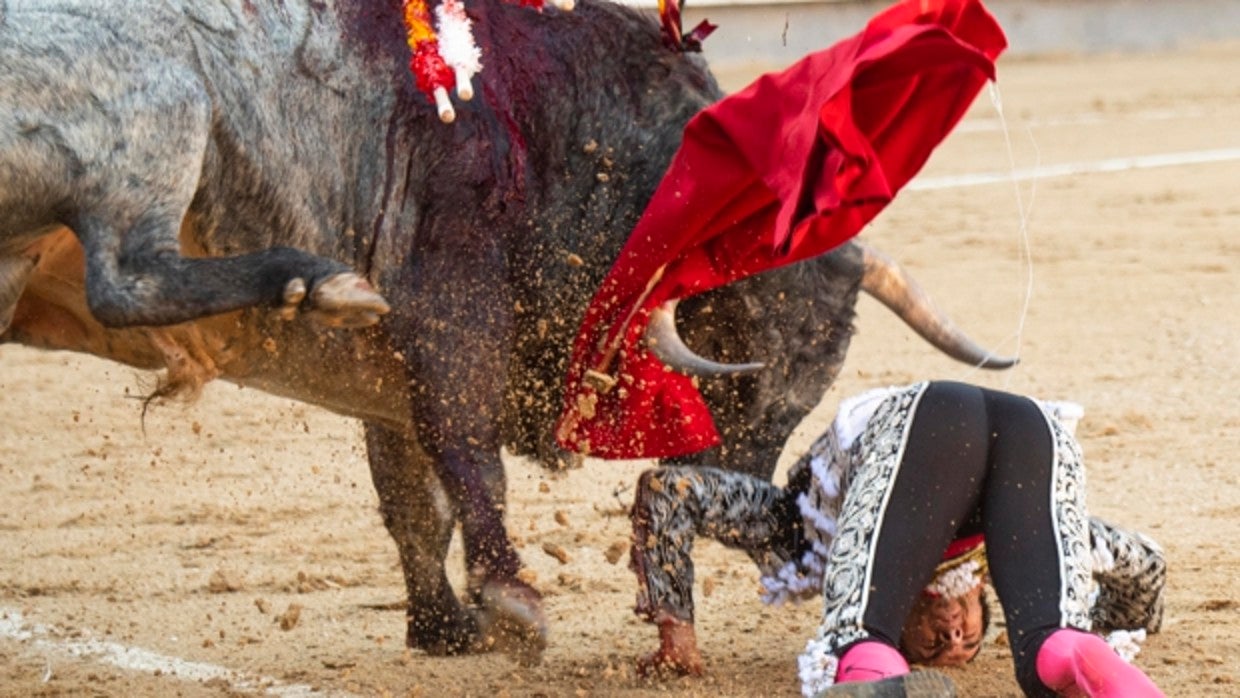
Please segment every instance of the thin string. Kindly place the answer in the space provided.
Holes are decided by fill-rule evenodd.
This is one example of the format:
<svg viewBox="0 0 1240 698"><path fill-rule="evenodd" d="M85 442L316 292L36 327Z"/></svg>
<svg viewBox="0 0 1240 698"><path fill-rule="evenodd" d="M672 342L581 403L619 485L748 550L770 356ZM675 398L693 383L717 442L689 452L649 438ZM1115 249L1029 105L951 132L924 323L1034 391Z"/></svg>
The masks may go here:
<svg viewBox="0 0 1240 698"><path fill-rule="evenodd" d="M993 80L987 84L987 91L1000 123L1007 152L1010 175L1018 211L1018 224L1021 243L1020 259L1024 264L1025 284L1023 301L1014 334L1007 339L1015 342L1015 356L1020 357L1023 338L1023 333L1031 302L1034 283L1034 273L1029 232L1029 221L1036 194L1036 178L1030 180L1029 202L1026 206L1017 173L1016 160L1009 127L1003 109L1001 96L998 86ZM1040 164L1040 152L1030 129L1026 129L1035 154L1035 166ZM1009 384L1012 378L1010 373L1004 377L1005 386ZM981 367L974 367L973 371L977 371Z"/></svg>

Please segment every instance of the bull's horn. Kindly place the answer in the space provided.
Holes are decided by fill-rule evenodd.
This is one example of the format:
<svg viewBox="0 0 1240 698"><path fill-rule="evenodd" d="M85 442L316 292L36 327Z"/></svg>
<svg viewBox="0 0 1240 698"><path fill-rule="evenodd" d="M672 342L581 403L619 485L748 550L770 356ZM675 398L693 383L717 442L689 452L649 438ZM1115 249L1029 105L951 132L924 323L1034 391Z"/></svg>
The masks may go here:
<svg viewBox="0 0 1240 698"><path fill-rule="evenodd" d="M666 302L653 310L644 337L645 344L656 357L668 367L691 376L706 377L753 372L764 368L764 364L759 362L736 364L723 364L705 358L693 352L682 340L675 325L675 317L676 299Z"/></svg>
<svg viewBox="0 0 1240 698"><path fill-rule="evenodd" d="M955 326L947 316L935 306L923 289L893 260L868 245L855 241L863 253L864 271L860 287L890 309L929 343L952 358L981 368L1002 369L1015 365L1019 359L1012 357L1000 357L978 345Z"/></svg>

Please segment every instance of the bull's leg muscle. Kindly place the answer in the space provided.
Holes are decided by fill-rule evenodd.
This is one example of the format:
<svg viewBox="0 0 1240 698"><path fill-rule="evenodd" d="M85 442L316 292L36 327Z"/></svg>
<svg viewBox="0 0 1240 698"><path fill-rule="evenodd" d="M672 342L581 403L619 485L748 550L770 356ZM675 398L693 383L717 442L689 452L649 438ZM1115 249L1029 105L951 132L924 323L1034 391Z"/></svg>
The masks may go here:
<svg viewBox="0 0 1240 698"><path fill-rule="evenodd" d="M378 426L366 424L366 441L372 477L379 499L384 523L397 545L409 598L407 617L407 644L435 655L467 652L476 645L479 635L477 622L465 610L448 582L444 566L455 522L452 508L435 475L429 458L413 441L402 435Z"/></svg>

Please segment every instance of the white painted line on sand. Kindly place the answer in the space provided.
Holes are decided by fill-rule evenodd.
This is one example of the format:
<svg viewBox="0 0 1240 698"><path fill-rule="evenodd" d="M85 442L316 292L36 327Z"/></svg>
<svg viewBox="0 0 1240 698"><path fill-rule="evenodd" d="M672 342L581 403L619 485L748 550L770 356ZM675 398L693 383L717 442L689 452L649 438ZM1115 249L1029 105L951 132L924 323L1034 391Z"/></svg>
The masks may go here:
<svg viewBox="0 0 1240 698"><path fill-rule="evenodd" d="M164 677L197 682L224 681L232 691L288 698L351 698L351 694L334 691L323 691L304 684L286 684L272 678L250 675L213 664L190 661L108 641L62 637L56 629L45 625L28 623L21 612L11 609L0 607L0 638L18 641L40 651L111 665L126 670L153 674L157 672Z"/></svg>
<svg viewBox="0 0 1240 698"><path fill-rule="evenodd" d="M1048 165L1004 171L985 172L914 179L905 186L905 190L916 191L935 190L1040 179L1081 174L1110 173L1161 167L1206 164L1240 160L1240 148L1225 148L1213 150L1193 151L1106 159L1094 161Z"/></svg>
<svg viewBox="0 0 1240 698"><path fill-rule="evenodd" d="M1034 117L1022 119L1013 125L1023 128L1047 128L1065 126L1080 126L1111 125L1125 121L1175 121L1211 116L1211 112L1200 108L1181 108L1177 109L1150 109L1131 112L1104 113L1086 113L1062 115L1049 117ZM1005 129L1003 120L999 118L974 117L964 120L952 130L957 133L978 133L999 132Z"/></svg>

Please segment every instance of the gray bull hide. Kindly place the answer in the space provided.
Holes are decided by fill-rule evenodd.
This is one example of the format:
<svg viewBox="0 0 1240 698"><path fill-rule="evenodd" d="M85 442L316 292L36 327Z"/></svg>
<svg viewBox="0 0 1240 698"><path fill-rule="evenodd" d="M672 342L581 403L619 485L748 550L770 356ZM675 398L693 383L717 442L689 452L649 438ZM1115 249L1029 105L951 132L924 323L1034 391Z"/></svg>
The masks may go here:
<svg viewBox="0 0 1240 698"><path fill-rule="evenodd" d="M448 127L412 84L397 0L159 1L0 2L0 340L79 351L166 373L159 395L187 392L216 377L304 401L364 420L369 459L384 521L397 544L408 592L408 644L438 654L500 646L532 659L545 644L546 630L538 593L516 578L521 563L505 530L502 446L552 465L564 459L550 440L568 351L584 308L667 166L686 120L721 93L700 60L664 50L653 19L611 4L585 3L572 13L532 11L489 0L469 4L485 65L473 101L458 105L456 122ZM703 381L726 443L697 460L768 475L789 433L835 378L847 347L857 288L879 293L910 288L877 254L851 244L827 256L751 279L681 304L681 327L692 348L717 360L761 360L768 368L757 375ZM448 584L444 562L454 526L461 525L469 583L463 603ZM884 301L916 316L904 292ZM962 359L982 363L985 352L966 344ZM301 308L324 323L289 318Z"/></svg>

